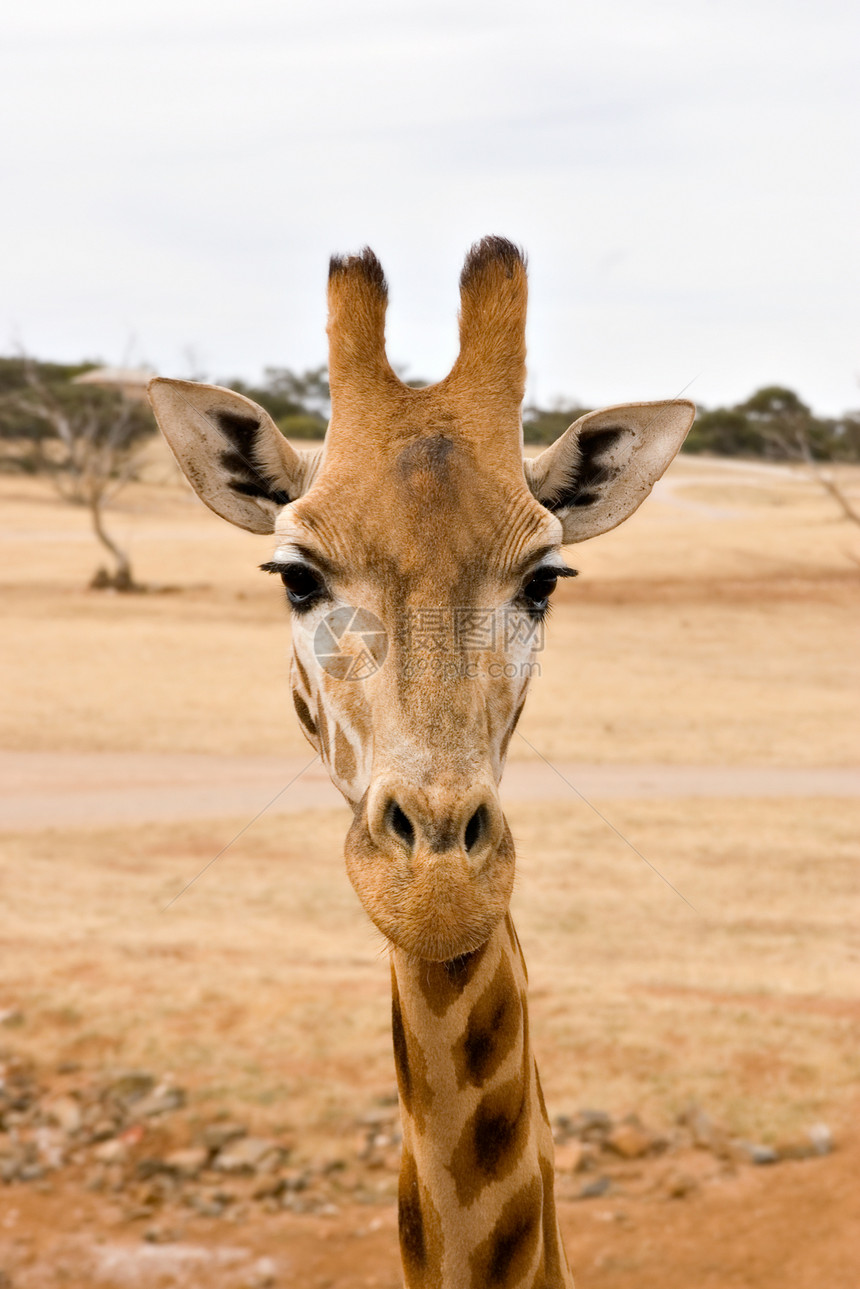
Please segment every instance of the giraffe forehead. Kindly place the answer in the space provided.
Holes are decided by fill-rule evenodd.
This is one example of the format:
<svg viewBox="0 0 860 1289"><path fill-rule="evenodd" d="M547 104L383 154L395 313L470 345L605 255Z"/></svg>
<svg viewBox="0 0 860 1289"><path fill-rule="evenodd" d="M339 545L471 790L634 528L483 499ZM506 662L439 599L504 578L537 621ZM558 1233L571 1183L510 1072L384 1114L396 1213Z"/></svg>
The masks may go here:
<svg viewBox="0 0 860 1289"><path fill-rule="evenodd" d="M386 443L383 450L367 449L364 470L348 469L344 460L328 463L310 492L291 507L291 520L314 537L322 554L347 573L370 576L401 598L427 594L445 603L451 596L467 594L481 574L502 576L533 546L554 543L558 523L530 494L521 469L513 474L506 463L477 459L470 445L454 434L439 429Z"/></svg>

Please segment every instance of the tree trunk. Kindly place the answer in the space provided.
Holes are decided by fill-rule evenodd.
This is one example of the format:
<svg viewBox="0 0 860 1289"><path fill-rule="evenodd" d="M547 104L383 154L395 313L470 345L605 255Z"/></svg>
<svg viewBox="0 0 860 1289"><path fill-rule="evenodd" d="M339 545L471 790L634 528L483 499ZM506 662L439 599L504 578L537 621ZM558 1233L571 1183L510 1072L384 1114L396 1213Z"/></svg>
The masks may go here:
<svg viewBox="0 0 860 1289"><path fill-rule="evenodd" d="M116 563L116 571L112 576L101 569L94 575L91 586L97 589L114 589L118 591L130 591L136 589L129 560L127 556L108 534L103 524L102 515L102 497L94 489L87 498L94 531L98 539L110 553Z"/></svg>
<svg viewBox="0 0 860 1289"><path fill-rule="evenodd" d="M819 471L817 475L818 480L823 487L833 498L841 508L844 517L860 526L860 513L852 504L840 486L830 477Z"/></svg>

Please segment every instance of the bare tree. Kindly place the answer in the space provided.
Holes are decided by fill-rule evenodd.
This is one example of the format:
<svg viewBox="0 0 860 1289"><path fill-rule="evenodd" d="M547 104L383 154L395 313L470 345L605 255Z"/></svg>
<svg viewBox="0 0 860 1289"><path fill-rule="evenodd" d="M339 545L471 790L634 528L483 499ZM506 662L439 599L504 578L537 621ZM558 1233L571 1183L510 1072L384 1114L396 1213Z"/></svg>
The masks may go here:
<svg viewBox="0 0 860 1289"><path fill-rule="evenodd" d="M800 449L802 458L821 487L835 500L841 511L844 518L860 526L860 510L849 497L845 490L832 474L821 462L814 459L811 454L807 443L801 442Z"/></svg>
<svg viewBox="0 0 860 1289"><path fill-rule="evenodd" d="M0 399L0 434L14 449L6 461L17 460L20 467L47 475L65 500L88 507L95 536L112 557L113 569L100 568L91 581L92 588L131 591L143 589L135 582L128 555L109 534L104 523L104 506L138 471L143 441L155 431L155 422L147 406L124 396L119 389L47 378L42 365L27 358L21 359L20 384Z"/></svg>
<svg viewBox="0 0 860 1289"><path fill-rule="evenodd" d="M754 426L765 443L771 446L776 456L804 463L814 479L837 503L845 519L860 526L860 511L828 467L839 453L846 459L856 459L860 433L860 418L849 413L838 421L824 421L816 417L794 392L777 386L770 386L760 390L738 408Z"/></svg>

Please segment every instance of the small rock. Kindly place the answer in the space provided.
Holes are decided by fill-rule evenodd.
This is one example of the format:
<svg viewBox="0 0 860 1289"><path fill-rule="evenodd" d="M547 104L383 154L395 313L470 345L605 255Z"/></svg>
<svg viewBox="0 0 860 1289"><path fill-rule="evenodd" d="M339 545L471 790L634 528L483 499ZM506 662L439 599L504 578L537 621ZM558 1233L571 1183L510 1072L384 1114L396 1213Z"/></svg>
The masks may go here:
<svg viewBox="0 0 860 1289"><path fill-rule="evenodd" d="M780 1161L797 1161L809 1159L816 1156L815 1147L807 1140L791 1140L778 1142L775 1149Z"/></svg>
<svg viewBox="0 0 860 1289"><path fill-rule="evenodd" d="M48 1170L55 1170L61 1168L65 1162L65 1136L58 1129L44 1126L36 1129L34 1141L39 1160Z"/></svg>
<svg viewBox="0 0 860 1289"><path fill-rule="evenodd" d="M147 1156L137 1160L135 1167L135 1176L142 1181L150 1181L154 1178L167 1174L170 1170L166 1160L158 1156Z"/></svg>
<svg viewBox="0 0 860 1289"><path fill-rule="evenodd" d="M225 1146L237 1139L247 1136L247 1128L240 1124L231 1122L208 1124L203 1130L201 1137L202 1142L209 1151L220 1151Z"/></svg>
<svg viewBox="0 0 860 1289"><path fill-rule="evenodd" d="M312 1205L307 1201L293 1194L285 1193L281 1200L281 1208L296 1214L304 1214L312 1210ZM372 1202L376 1202L376 1196Z"/></svg>
<svg viewBox="0 0 860 1289"><path fill-rule="evenodd" d="M575 1126L571 1116L564 1114L559 1114L553 1117L552 1123L553 1137L555 1142L560 1144L567 1140L575 1131Z"/></svg>
<svg viewBox="0 0 860 1289"><path fill-rule="evenodd" d="M730 1144L733 1156L739 1161L761 1166L770 1165L778 1162L779 1156L776 1150L768 1146L759 1143L755 1143L740 1139L733 1139Z"/></svg>
<svg viewBox="0 0 860 1289"><path fill-rule="evenodd" d="M571 1139L555 1147L555 1165L556 1171L564 1173L574 1173L581 1170L586 1154L585 1148L581 1142L575 1139Z"/></svg>
<svg viewBox="0 0 860 1289"><path fill-rule="evenodd" d="M82 1125L83 1119L80 1106L77 1100L70 1096L59 1096L45 1103L43 1109L48 1122L57 1125L68 1137L78 1132Z"/></svg>
<svg viewBox="0 0 860 1289"><path fill-rule="evenodd" d="M655 1138L636 1120L631 1118L615 1126L605 1138L605 1146L615 1153L626 1159L635 1159L643 1157L651 1151L655 1144Z"/></svg>
<svg viewBox="0 0 860 1289"><path fill-rule="evenodd" d="M190 1147L190 1148L174 1150L165 1156L164 1163L169 1170L180 1176L192 1178L197 1176L209 1161L209 1151L201 1147Z"/></svg>
<svg viewBox="0 0 860 1289"><path fill-rule="evenodd" d="M690 1133L692 1143L696 1148L709 1151L714 1154L723 1157L730 1153L728 1146L728 1140L726 1132L713 1121L700 1106L693 1103L680 1118L681 1122L685 1124Z"/></svg>
<svg viewBox="0 0 860 1289"><path fill-rule="evenodd" d="M178 1179L164 1170L147 1179L148 1184L142 1186L138 1193L138 1198L145 1204L161 1205L173 1198L179 1185Z"/></svg>
<svg viewBox="0 0 860 1289"><path fill-rule="evenodd" d="M823 1124L816 1124L808 1130L805 1138L791 1140L779 1143L776 1147L776 1152L781 1160L803 1160L830 1154L833 1148L833 1139L829 1128Z"/></svg>
<svg viewBox="0 0 860 1289"><path fill-rule="evenodd" d="M252 1196L255 1200L276 1199L287 1189L287 1179L282 1175L273 1175L256 1184L252 1192Z"/></svg>
<svg viewBox="0 0 860 1289"><path fill-rule="evenodd" d="M119 1138L114 1138L98 1144L92 1152L94 1159L103 1164L124 1163L128 1158L129 1152L128 1145Z"/></svg>
<svg viewBox="0 0 860 1289"><path fill-rule="evenodd" d="M219 1152L213 1163L212 1167L222 1172L231 1173L247 1173L273 1171L279 1164L284 1153L278 1145L270 1140L253 1137L244 1137L231 1143Z"/></svg>
<svg viewBox="0 0 860 1289"><path fill-rule="evenodd" d="M224 1213L226 1204L221 1200L210 1194L194 1193L187 1198L187 1204L200 1216L212 1218L220 1218Z"/></svg>
<svg viewBox="0 0 860 1289"><path fill-rule="evenodd" d="M698 1182L696 1178L682 1171L676 1171L669 1174L665 1180L664 1187L667 1198L674 1199L684 1198L698 1189Z"/></svg>
<svg viewBox="0 0 860 1289"><path fill-rule="evenodd" d="M262 1257L257 1260L249 1271L247 1277L244 1282L243 1289L273 1289L277 1282L277 1265L271 1257Z"/></svg>
<svg viewBox="0 0 860 1289"><path fill-rule="evenodd" d="M164 1244L180 1241L183 1237L183 1232L177 1229L155 1225L147 1229L143 1234L143 1240L149 1243L156 1244Z"/></svg>
<svg viewBox="0 0 860 1289"><path fill-rule="evenodd" d="M134 1104L134 1114L139 1117L152 1117L171 1112L183 1107L186 1102L186 1094L184 1089L174 1086L162 1085L149 1094L143 1097Z"/></svg>
<svg viewBox="0 0 860 1289"><path fill-rule="evenodd" d="M119 1075L106 1086L105 1093L108 1097L128 1105L135 1103L152 1092L156 1085L156 1078L149 1071L126 1071Z"/></svg>
<svg viewBox="0 0 860 1289"><path fill-rule="evenodd" d="M0 1159L0 1181L6 1183L10 1183L16 1180L21 1163L20 1159L15 1156L7 1156Z"/></svg>
<svg viewBox="0 0 860 1289"><path fill-rule="evenodd" d="M576 1123L576 1135L585 1141L601 1140L606 1137L613 1127L613 1121L609 1114L600 1110L584 1109L579 1111Z"/></svg>
<svg viewBox="0 0 860 1289"><path fill-rule="evenodd" d="M90 1139L96 1142L102 1141L106 1141L114 1137L119 1126L118 1122L112 1119L100 1118L95 1121L90 1128L89 1135Z"/></svg>
<svg viewBox="0 0 860 1289"><path fill-rule="evenodd" d="M18 1008L12 1007L0 1009L0 1025L10 1028L18 1027L24 1023L24 1015Z"/></svg>
<svg viewBox="0 0 860 1289"><path fill-rule="evenodd" d="M152 1206L144 1205L134 1205L126 1210L123 1215L126 1221L137 1221L146 1220L152 1217L155 1211Z"/></svg>
<svg viewBox="0 0 860 1289"><path fill-rule="evenodd" d="M584 1185L579 1192L578 1198L583 1199L598 1198L606 1194L611 1188L611 1180L607 1175L603 1175Z"/></svg>
<svg viewBox="0 0 860 1289"><path fill-rule="evenodd" d="M825 1156L832 1152L834 1147L833 1135L827 1124L817 1123L808 1130L808 1137L818 1156Z"/></svg>

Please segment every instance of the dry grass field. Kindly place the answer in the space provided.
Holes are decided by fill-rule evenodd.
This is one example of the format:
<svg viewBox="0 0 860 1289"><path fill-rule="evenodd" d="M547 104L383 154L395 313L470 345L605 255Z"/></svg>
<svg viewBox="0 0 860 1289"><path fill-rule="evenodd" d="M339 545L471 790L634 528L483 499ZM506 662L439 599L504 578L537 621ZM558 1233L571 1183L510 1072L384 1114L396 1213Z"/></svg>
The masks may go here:
<svg viewBox="0 0 860 1289"><path fill-rule="evenodd" d="M639 513L618 531L568 552L582 577L560 587L522 733L550 762L699 767L703 793L593 801L617 833L558 779L546 800L512 799L508 812L520 855L514 912L531 970L532 1030L551 1114L598 1108L668 1134L694 1101L730 1136L781 1148L826 1122L836 1145L831 1155L759 1168L688 1151L689 1186L673 1186L667 1155L627 1167L600 1198L575 1200L584 1176L561 1183L563 1221L580 1289L685 1289L732 1286L850 1289L860 1281L860 1043L860 899L857 795L738 797L713 792L723 768L852 770L860 766L860 531L840 519L830 499L799 470L681 459ZM290 1167L349 1175L366 1118L393 1112L386 950L353 896L340 857L347 810L316 806L297 780L290 815L261 815L169 909L164 906L248 824L254 813L168 821L92 819L50 827L53 781L44 782L44 818L0 834L0 1062L28 1062L46 1091L140 1068L183 1085L189 1103L167 1132L184 1147L201 1123L233 1119L289 1148ZM82 513L60 504L40 482L0 478L3 624L0 750L22 754L63 752L84 791L124 753L310 759L287 698L288 623L278 588L254 567L269 555L269 541L232 530L196 503L157 448L146 480L123 493L109 521L153 593L119 598L84 589L99 557ZM330 1286L398 1286L392 1158L306 1212L236 1204L218 1219L163 1204L153 1221L72 1154L68 1166L0 1187L0 1285ZM535 759L525 740L513 740L511 759ZM860 494L860 472L842 469L845 486ZM620 831L677 890L670 888L618 835Z"/></svg>

